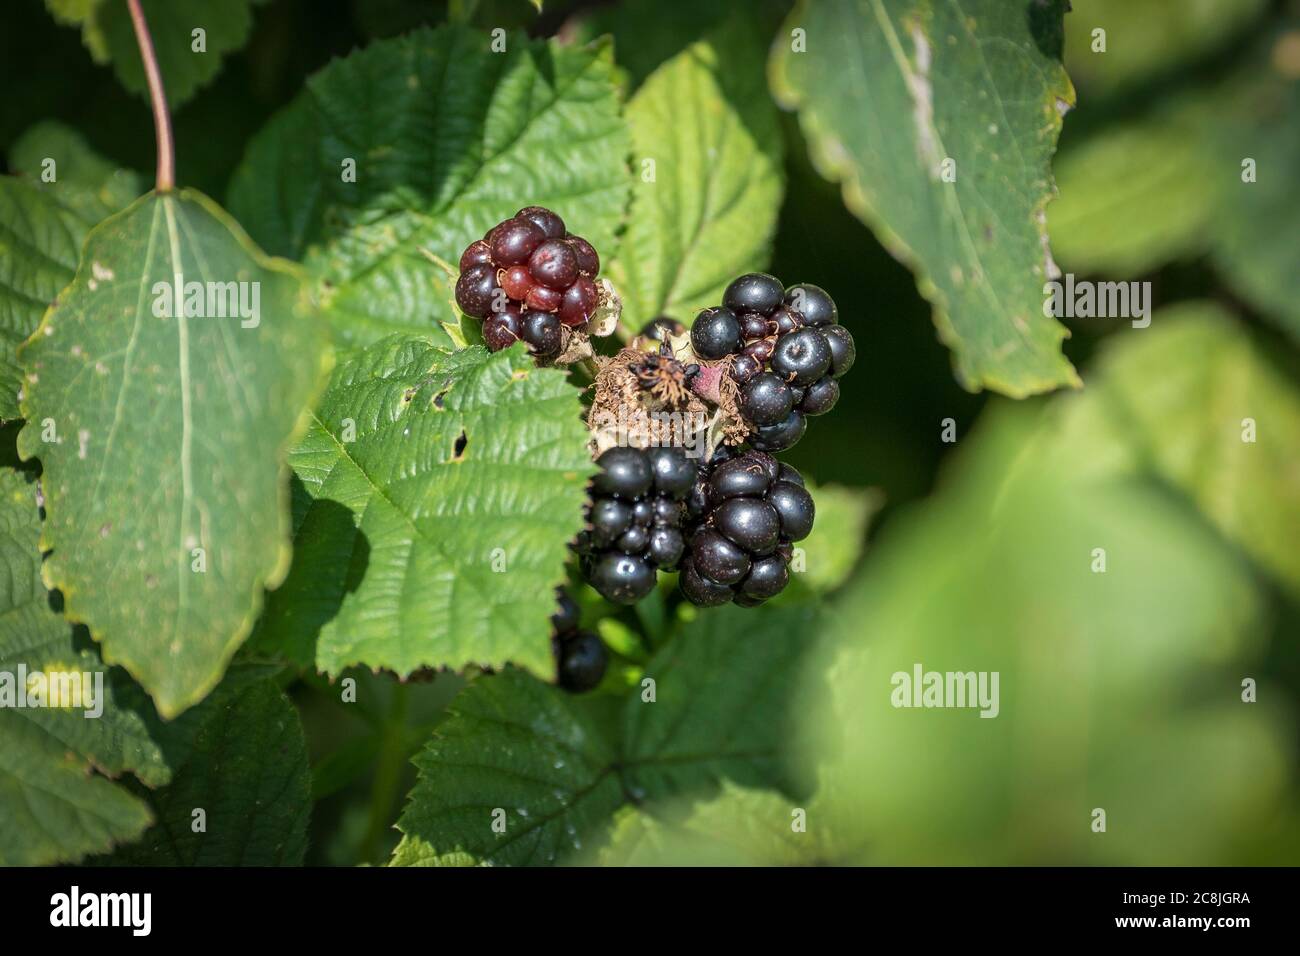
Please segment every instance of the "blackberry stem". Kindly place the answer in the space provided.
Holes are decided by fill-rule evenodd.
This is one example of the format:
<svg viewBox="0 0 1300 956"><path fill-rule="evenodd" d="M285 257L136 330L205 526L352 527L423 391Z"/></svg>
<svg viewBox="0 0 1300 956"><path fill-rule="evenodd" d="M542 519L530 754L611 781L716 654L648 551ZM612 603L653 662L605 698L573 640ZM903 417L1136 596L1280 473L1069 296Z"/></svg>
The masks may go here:
<svg viewBox="0 0 1300 956"><path fill-rule="evenodd" d="M154 121L157 147L157 164L155 188L158 193L169 192L175 188L174 159L174 147L170 117L163 84L152 39L139 0L127 0L130 14L146 75Z"/></svg>

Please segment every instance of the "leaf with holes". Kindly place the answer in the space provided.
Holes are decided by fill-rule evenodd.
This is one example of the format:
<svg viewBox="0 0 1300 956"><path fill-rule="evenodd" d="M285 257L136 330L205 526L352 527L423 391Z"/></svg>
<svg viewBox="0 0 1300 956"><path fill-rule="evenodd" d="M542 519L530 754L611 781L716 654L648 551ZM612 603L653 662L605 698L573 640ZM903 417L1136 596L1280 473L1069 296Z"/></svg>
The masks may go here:
<svg viewBox="0 0 1300 956"><path fill-rule="evenodd" d="M45 122L23 134L10 151L11 168L19 177L0 177L0 421L19 418L18 395L22 379L15 351L39 324L42 315L74 275L82 242L91 227L141 194L138 178L93 154L79 135L58 124Z"/></svg>
<svg viewBox="0 0 1300 956"><path fill-rule="evenodd" d="M608 44L579 49L509 35L504 53L493 52L489 33L450 26L379 42L327 66L309 80L305 93L274 117L253 142L231 185L231 208L254 236L273 252L303 259L320 281L329 317L345 340L363 344L397 331L421 332L448 346L439 323L455 321L449 274L430 259L440 259L454 269L465 246L525 204L551 207L599 250L609 250L625 209L629 180L626 163L628 148Z"/></svg>
<svg viewBox="0 0 1300 956"><path fill-rule="evenodd" d="M550 674L549 616L554 610L554 589L563 579L568 543L582 527L586 480L593 471L577 390L558 369L537 369L521 345L492 355L480 346L450 353L421 336L391 336L341 361L304 437L289 459L297 477L295 563L285 586L270 599L257 644L334 674L355 663L405 674L420 668L516 663L539 674Z"/></svg>
<svg viewBox="0 0 1300 956"><path fill-rule="evenodd" d="M147 804L107 778L132 773L150 786L168 782L169 771L145 721L122 692L121 680L103 666L93 649L78 645L69 623L51 610L49 595L40 579L39 518L35 486L30 479L7 468L0 470L0 866L21 866L73 861L136 837L153 819ZM19 706L34 703L32 677L52 690L69 695L63 707Z"/></svg>
<svg viewBox="0 0 1300 956"><path fill-rule="evenodd" d="M623 297L625 319L633 329L663 313L689 322L698 311L720 302L725 287L737 275L766 266L783 190L782 135L759 66L764 46L747 20L739 20L715 38L694 44L655 71L628 105L627 116L632 131L634 165L641 164L633 195L628 228L610 272Z"/></svg>
<svg viewBox="0 0 1300 956"><path fill-rule="evenodd" d="M654 699L644 701L640 684L623 698L576 697L513 669L474 681L452 704L452 713L415 761L421 774L397 827L405 834L394 855L392 865L550 864L594 849L606 840L616 811L630 802L668 807L715 796L726 781L798 795L806 792L807 769L792 747L800 667L815 620L811 611L773 609L757 620L737 609L722 609L699 619L648 662L644 675L654 681Z"/></svg>
<svg viewBox="0 0 1300 956"><path fill-rule="evenodd" d="M76 278L19 353L25 377L19 452L42 461L46 511L41 544L52 551L42 571L47 584L64 592L68 617L87 624L109 662L122 664L150 692L162 716L169 719L202 698L216 683L258 614L263 587L279 582L290 560L285 453L320 382L328 354L295 269L261 255L221 210L199 194L183 192L144 197L90 232Z"/></svg>
<svg viewBox="0 0 1300 956"><path fill-rule="evenodd" d="M823 0L802 3L791 16L771 63L771 80L777 98L798 111L815 163L827 177L842 183L845 202L916 275L920 292L932 302L940 337L953 351L958 379L969 389L989 388L1017 397L1080 383L1060 347L1067 330L1043 313L1043 284L1055 271L1047 246L1044 210L1053 193L1049 164L1073 90L1060 61L1064 0L1020 5L983 0L965 4L920 0Z"/></svg>

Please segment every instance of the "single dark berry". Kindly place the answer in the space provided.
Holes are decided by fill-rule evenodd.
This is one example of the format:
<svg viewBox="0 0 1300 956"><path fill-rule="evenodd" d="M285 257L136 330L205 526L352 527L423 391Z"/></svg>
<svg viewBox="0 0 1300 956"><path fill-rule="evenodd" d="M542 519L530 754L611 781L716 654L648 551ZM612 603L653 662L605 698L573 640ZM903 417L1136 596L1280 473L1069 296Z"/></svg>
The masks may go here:
<svg viewBox="0 0 1300 956"><path fill-rule="evenodd" d="M742 354L734 359L730 368L730 375L737 384L743 385L759 374L763 366L761 362L751 356Z"/></svg>
<svg viewBox="0 0 1300 956"><path fill-rule="evenodd" d="M533 311L554 312L561 308L563 301L563 293L556 290L540 284L534 284L529 290L524 302L528 309Z"/></svg>
<svg viewBox="0 0 1300 956"><path fill-rule="evenodd" d="M579 276L577 258L570 246L562 240L550 239L539 244L528 260L529 271L537 282L552 289L562 291L571 285Z"/></svg>
<svg viewBox="0 0 1300 956"><path fill-rule="evenodd" d="M671 446L649 448L646 453L653 475L654 488L660 493L676 500L686 498L695 483L697 475L697 467L694 461L688 457L682 448Z"/></svg>
<svg viewBox="0 0 1300 956"><path fill-rule="evenodd" d="M782 301L784 293L780 281L773 276L761 273L750 273L735 279L724 292L723 305L735 311L754 311L769 316Z"/></svg>
<svg viewBox="0 0 1300 956"><path fill-rule="evenodd" d="M500 272L500 285L508 297L517 301L524 301L535 284L526 266L522 265L514 265Z"/></svg>
<svg viewBox="0 0 1300 956"><path fill-rule="evenodd" d="M563 689L576 693L589 691L599 684L607 668L608 656L604 644L596 634L586 631L579 631L559 641L559 658L557 668L558 683Z"/></svg>
<svg viewBox="0 0 1300 956"><path fill-rule="evenodd" d="M631 555L637 555L644 551L649 544L650 538L648 530L643 526L634 524L617 539L616 546L619 550Z"/></svg>
<svg viewBox="0 0 1300 956"><path fill-rule="evenodd" d="M587 276L580 276L577 280L564 291L559 309L559 314L563 324L572 328L582 327L588 322L594 313L598 302L598 295L595 284Z"/></svg>
<svg viewBox="0 0 1300 956"><path fill-rule="evenodd" d="M838 400L840 393L840 387L838 381L828 376L820 379L808 388L798 407L805 415L814 416L827 413L834 407Z"/></svg>
<svg viewBox="0 0 1300 956"><path fill-rule="evenodd" d="M489 350L495 352L508 347L521 338L521 330L520 313L514 309L507 309L506 311L490 314L483 320L482 331L485 343Z"/></svg>
<svg viewBox="0 0 1300 956"><path fill-rule="evenodd" d="M794 331L805 324L801 315L785 306L780 306L773 312L772 319L775 324L775 330L777 334L784 335Z"/></svg>
<svg viewBox="0 0 1300 956"><path fill-rule="evenodd" d="M691 342L693 350L700 358L712 360L720 359L738 350L741 344L741 334L738 320L734 312L726 308L710 308L699 313L691 329Z"/></svg>
<svg viewBox="0 0 1300 956"><path fill-rule="evenodd" d="M752 562L746 550L714 530L705 528L695 533L691 540L691 559L696 570L705 577L720 584L731 585L738 583L749 573Z"/></svg>
<svg viewBox="0 0 1300 956"><path fill-rule="evenodd" d="M674 527L656 527L650 533L649 544L646 552L650 562L660 569L670 571L676 568L684 551L685 543L681 531Z"/></svg>
<svg viewBox="0 0 1300 956"><path fill-rule="evenodd" d="M710 504L716 505L729 498L745 496L761 496L766 493L771 483L771 478L764 465L746 454L725 462L714 469L708 479Z"/></svg>
<svg viewBox="0 0 1300 956"><path fill-rule="evenodd" d="M557 635L564 635L577 629L580 619L580 609L577 603L567 591L562 588L557 588L557 595L558 609L551 619L553 630Z"/></svg>
<svg viewBox="0 0 1300 956"><path fill-rule="evenodd" d="M654 521L656 525L661 526L676 527L680 525L684 512L685 505L681 501L661 496L654 499Z"/></svg>
<svg viewBox="0 0 1300 956"><path fill-rule="evenodd" d="M799 410L795 409L783 422L773 425L760 427L756 433L749 436L751 447L768 452L777 452L786 450L794 446L803 436L807 427L807 420Z"/></svg>
<svg viewBox="0 0 1300 956"><path fill-rule="evenodd" d="M679 585L683 593L691 603L701 607L713 607L728 603L733 599L733 591L728 587L703 577L696 569L689 557L682 560Z"/></svg>
<svg viewBox="0 0 1300 956"><path fill-rule="evenodd" d="M755 561L749 574L740 585L739 591L741 595L752 600L762 601L775 596L783 590L790 580L787 562L777 555L772 555Z"/></svg>
<svg viewBox="0 0 1300 956"><path fill-rule="evenodd" d="M845 327L838 325L829 325L821 329L831 350L831 357L830 374L835 378L841 377L852 368L856 358L856 352L854 340L851 334Z"/></svg>
<svg viewBox="0 0 1300 956"><path fill-rule="evenodd" d="M613 551L599 555L593 562L588 580L595 589L610 601L620 604L633 604L647 596L655 586L656 572L643 558Z"/></svg>
<svg viewBox="0 0 1300 956"><path fill-rule="evenodd" d="M778 481L783 481L798 485L800 487L804 487L805 483L801 474L792 466L786 463L780 463L779 468Z"/></svg>
<svg viewBox="0 0 1300 956"><path fill-rule="evenodd" d="M790 413L793 406L793 398L790 387L773 373L765 372L754 377L741 391L740 410L747 420L758 426L773 425L784 420Z"/></svg>
<svg viewBox="0 0 1300 956"><path fill-rule="evenodd" d="M644 527L649 525L653 520L655 516L655 504L649 500L643 499L634 503L632 511L633 519L635 523Z"/></svg>
<svg viewBox="0 0 1300 956"><path fill-rule="evenodd" d="M713 510L711 517L715 528L733 542L752 554L763 555L770 553L778 544L781 528L779 515L773 506L760 499L742 497L726 499Z"/></svg>
<svg viewBox="0 0 1300 956"><path fill-rule="evenodd" d="M760 313L752 312L745 312L739 316L742 336L746 341L763 338L768 334L768 318Z"/></svg>
<svg viewBox="0 0 1300 956"><path fill-rule="evenodd" d="M465 314L481 319L485 318L491 313L495 290L497 289L496 270L489 264L477 264L461 272L455 287L455 296L458 306Z"/></svg>
<svg viewBox="0 0 1300 956"><path fill-rule="evenodd" d="M563 220L555 213L548 209L538 206L528 206L519 210L514 218L529 220L539 227L547 239L560 239L566 235L566 229Z"/></svg>
<svg viewBox="0 0 1300 956"><path fill-rule="evenodd" d="M766 363L771 357L775 348L775 341L769 338L764 338L749 343L743 346L740 354L751 356L761 365Z"/></svg>
<svg viewBox="0 0 1300 956"><path fill-rule="evenodd" d="M569 236L566 240L574 253L580 272L589 277L594 277L599 273L600 261L597 252L589 242L580 236Z"/></svg>
<svg viewBox="0 0 1300 956"><path fill-rule="evenodd" d="M688 517L696 518L704 514L709 506L709 484L701 478L693 487L686 500Z"/></svg>
<svg viewBox="0 0 1300 956"><path fill-rule="evenodd" d="M832 353L825 336L818 328L805 328L778 338L771 360L771 369L794 386L807 386L826 374L830 366Z"/></svg>
<svg viewBox="0 0 1300 956"><path fill-rule="evenodd" d="M563 339L560 322L556 316L550 313L537 311L530 311L523 314L521 336L534 354L543 357L552 357L559 354L562 347Z"/></svg>
<svg viewBox="0 0 1300 956"><path fill-rule="evenodd" d="M785 291L784 303L802 315L805 324L811 326L823 326L837 323L838 311L834 302L828 294L818 286L807 283L794 285Z"/></svg>
<svg viewBox="0 0 1300 956"><path fill-rule="evenodd" d="M599 497L592 504L588 519L591 526L591 543L598 548L609 547L630 527L633 519L632 509L626 502L610 497Z"/></svg>
<svg viewBox="0 0 1300 956"><path fill-rule="evenodd" d="M491 247L485 240L477 240L465 248L459 263L459 270L463 272L475 265L486 264L491 266Z"/></svg>
<svg viewBox="0 0 1300 956"><path fill-rule="evenodd" d="M602 453L595 463L602 469L593 479L593 489L600 494L618 496L630 501L639 497L649 491L653 477L650 465L644 453L639 449L623 446L614 446Z"/></svg>
<svg viewBox="0 0 1300 956"><path fill-rule="evenodd" d="M800 485L785 481L778 481L772 487L765 499L779 514L782 539L794 542L805 539L814 527L815 507L812 496Z"/></svg>
<svg viewBox="0 0 1300 956"><path fill-rule="evenodd" d="M499 267L503 268L528 262L534 251L546 238L541 228L529 220L517 218L504 223L493 230L490 244L493 262Z"/></svg>

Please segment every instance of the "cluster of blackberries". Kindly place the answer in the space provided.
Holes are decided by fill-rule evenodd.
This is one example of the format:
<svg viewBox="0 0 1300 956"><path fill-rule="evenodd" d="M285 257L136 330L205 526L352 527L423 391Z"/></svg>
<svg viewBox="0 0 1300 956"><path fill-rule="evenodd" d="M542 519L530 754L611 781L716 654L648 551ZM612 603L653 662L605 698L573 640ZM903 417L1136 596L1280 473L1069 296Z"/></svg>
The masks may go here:
<svg viewBox="0 0 1300 956"><path fill-rule="evenodd" d="M562 589L558 589L559 610L552 617L552 648L557 664L557 680L560 686L572 692L588 691L598 685L606 670L608 657L604 644L596 634L579 629L580 610L575 601Z"/></svg>
<svg viewBox="0 0 1300 956"><path fill-rule="evenodd" d="M680 447L639 448L618 446L607 449L596 461L601 470L593 479L587 529L580 534L576 547L585 579L608 600L621 604L632 604L647 596L656 584L658 570L676 570L686 545L683 530L687 512L685 500L697 483L697 466Z"/></svg>
<svg viewBox="0 0 1300 956"><path fill-rule="evenodd" d="M709 607L731 602L747 607L756 606L780 593L788 583L794 543L803 539L812 531L816 509L799 471L761 451L752 450L736 453L720 449L700 474L687 502L690 521L687 551L681 562L679 584L684 595L694 604Z"/></svg>
<svg viewBox="0 0 1300 956"><path fill-rule="evenodd" d="M806 417L824 414L832 409L839 397L839 379L855 362L855 346L851 333L837 322L838 310L828 293L813 284L798 284L785 289L775 276L752 272L734 280L725 291L722 306L701 311L691 329L692 348L701 359L716 360L734 356L729 372L740 388L740 412L755 430L748 440L754 448L767 451L787 450L799 441L807 427Z"/></svg>
<svg viewBox="0 0 1300 956"><path fill-rule="evenodd" d="M561 217L542 206L529 206L492 228L482 239L472 242L461 255L455 293L458 306L467 315L483 320L482 334L489 350L498 351L522 339L536 356L549 359L559 354L564 343L561 327L580 328L590 320L600 302L595 280L600 268L599 256L591 244L581 237L568 233Z"/></svg>

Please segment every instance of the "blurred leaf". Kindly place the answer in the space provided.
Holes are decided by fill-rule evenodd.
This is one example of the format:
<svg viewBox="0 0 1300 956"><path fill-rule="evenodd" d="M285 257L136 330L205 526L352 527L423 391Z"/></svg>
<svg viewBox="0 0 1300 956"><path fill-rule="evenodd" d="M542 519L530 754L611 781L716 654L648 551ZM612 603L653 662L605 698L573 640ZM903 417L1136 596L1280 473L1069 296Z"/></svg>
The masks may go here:
<svg viewBox="0 0 1300 956"><path fill-rule="evenodd" d="M1114 125L1060 155L1054 169L1061 196L1048 209L1053 248L1064 270L1137 277L1171 260L1199 253L1213 228L1219 205L1216 185L1220 168L1204 146L1201 117L1185 109L1122 125Z"/></svg>
<svg viewBox="0 0 1300 956"><path fill-rule="evenodd" d="M1157 315L1150 330L1119 338L1090 380L1089 390L1045 405L994 408L933 501L885 529L857 583L840 602L830 708L821 714L823 752L834 755L823 792L833 827L854 831L875 863L1199 864L1232 860L1245 838L1275 816L1288 772L1291 716L1264 679L1257 705L1241 702L1241 678L1255 675L1264 627L1264 592L1237 550L1178 492L1192 474L1198 505L1208 505L1201 486L1212 486L1210 515L1271 514L1284 528L1295 526L1297 484L1255 478L1277 461L1268 446L1241 444L1238 404L1245 397L1277 431L1272 448L1297 447L1291 396L1273 376L1240 390L1264 369L1231 323L1205 306ZM911 675L917 664L927 671L999 674L997 717L983 720L975 709L909 709L892 707L893 674ZM1094 807L1107 811L1107 832L1091 832ZM1098 548L1105 549L1105 572L1097 572ZM1184 361L1196 370L1169 375Z"/></svg>
<svg viewBox="0 0 1300 956"><path fill-rule="evenodd" d="M1107 95L1192 61L1229 43L1241 29L1257 19L1269 0L1193 0L1172 6L1165 0L1090 0L1075 6L1066 20L1065 59L1076 87L1094 96ZM1105 30L1104 51L1095 49L1102 39L1093 35L1097 29Z"/></svg>
<svg viewBox="0 0 1300 956"><path fill-rule="evenodd" d="M940 338L954 350L957 377L967 389L990 388L1015 397L1080 383L1059 345L1067 330L1043 313L1042 284L1055 272L1047 246L1045 208L1053 193L1049 164L1065 113L1075 96L1060 61L1062 3L1012 4L983 0L962 7L932 0L822 0L800 5L787 22L771 60L772 87L782 104L797 110L815 164L826 177L842 183L845 202L916 275L920 292L932 302ZM942 169L946 160L955 161L955 182L943 182ZM794 47L806 39L806 52Z"/></svg>
<svg viewBox="0 0 1300 956"><path fill-rule="evenodd" d="M791 590L804 599L826 595L840 586L848 579L865 549L868 524L883 504L883 497L874 489L860 489L831 485L819 486L809 483L808 487L813 496L816 508L816 518L812 533L797 546L804 554L804 568L793 576Z"/></svg>
<svg viewBox="0 0 1300 956"><path fill-rule="evenodd" d="M252 26L252 5L265 0L140 0L153 43L169 104L173 107L183 104L218 74L224 55L243 47ZM81 29L83 42L97 63L111 63L120 82L131 92L147 94L146 79L126 0L46 0L46 5L58 21ZM204 50L194 50L196 28L204 30Z"/></svg>
<svg viewBox="0 0 1300 956"><path fill-rule="evenodd" d="M815 800L809 805L798 804L773 791L744 789L727 783L716 798L678 812L652 815L627 806L619 811L608 844L584 861L592 865L645 866L802 866L835 865L857 859L850 846L828 830Z"/></svg>
<svg viewBox="0 0 1300 956"><path fill-rule="evenodd" d="M254 679L262 669L244 673L237 667L206 701L160 729L158 737L175 776L169 786L147 796L159 819L137 843L123 847L102 862L117 866L290 866L302 863L311 806L310 777L302 728L296 711L271 678ZM196 811L202 809L204 829L195 832Z"/></svg>
<svg viewBox="0 0 1300 956"><path fill-rule="evenodd" d="M19 452L42 461L46 513L41 545L53 551L41 571L48 585L63 592L69 618L88 624L109 662L122 664L149 691L165 719L175 716L211 691L257 616L263 588L282 580L290 559L283 450L292 441L328 357L312 315L302 301L298 273L256 251L225 213L200 194L182 192L144 197L88 233L78 274L19 354L25 377ZM257 324L246 328L240 316L158 319L159 284L172 285L177 276L210 283L246 282L258 293ZM50 442L46 421L53 421L56 438Z"/></svg>
<svg viewBox="0 0 1300 956"><path fill-rule="evenodd" d="M1300 66L1288 59L1290 46L1300 42L1300 29L1292 28L1256 46L1256 56L1217 87L1180 92L1139 120L1102 129L1063 154L1056 167L1062 198L1050 210L1053 240L1065 268L1133 279L1171 260L1208 254L1226 282L1295 338L1300 338L1300 270L1295 269L1296 222L1300 220L1300 192L1294 189L1292 171L1300 165ZM1253 162L1255 180L1244 181L1243 163Z"/></svg>
<svg viewBox="0 0 1300 956"><path fill-rule="evenodd" d="M449 345L439 323L454 321L451 284L455 277L428 260L431 253L455 268L464 247L524 205L541 204L558 211L570 228L608 255L628 197L627 137L612 76L609 46L586 49L557 46L511 34L504 54L490 52L490 35L458 26L381 41L327 66L308 81L307 89L254 138L231 186L230 205L253 236L274 252L304 260L320 281L327 313L344 339L364 344L395 331L421 332ZM345 181L342 164L355 160L355 181Z"/></svg>
<svg viewBox="0 0 1300 956"><path fill-rule="evenodd" d="M405 835L394 856L394 865L547 864L603 843L616 810L626 802L683 808L687 799L709 799L728 781L754 787L775 787L787 793L802 793L804 772L793 736L795 675L812 631L812 612L769 609L758 617L730 607L702 617L651 659L644 673L655 682L655 701L643 701L641 686L632 687L622 703L622 719L598 710L618 703L607 697L575 697L513 669L475 681L453 704L451 716L416 760L421 775L398 826ZM504 810L505 833L493 831L493 811Z"/></svg>
<svg viewBox="0 0 1300 956"><path fill-rule="evenodd" d="M765 48L746 21L738 20L712 38L693 45L655 72L628 105L627 118L632 130L634 167L641 173L634 186L628 226L610 273L624 300L624 321L633 329L664 313L689 322L699 310L720 303L725 286L737 275L767 266L783 187L781 131L760 70L743 68L743 64L760 62ZM646 181L642 164L653 161L654 179Z"/></svg>
<svg viewBox="0 0 1300 956"><path fill-rule="evenodd" d="M20 707L10 697L0 711L0 866L26 866L76 861L86 854L110 849L114 843L135 838L153 819L147 804L99 774L116 777L130 771L152 785L168 782L169 772L144 720L124 702L114 677L91 650L77 649L69 623L50 609L50 597L40 579L39 521L35 483L7 468L0 471L0 687L4 696L17 694L17 682L38 672L49 674L93 675L90 691L104 698L80 701L78 707ZM86 713L102 707L101 716L89 720Z"/></svg>
<svg viewBox="0 0 1300 956"><path fill-rule="evenodd" d="M14 352L36 328L44 312L74 276L82 243L89 228L139 195L139 182L133 174L116 168L90 151L80 136L57 123L43 123L24 134L14 145L10 157L12 171L23 178L0 177L0 421L20 418L18 395L21 385L21 370ZM46 158L54 160L54 182L41 182Z"/></svg>
<svg viewBox="0 0 1300 956"><path fill-rule="evenodd" d="M537 369L523 346L492 354L479 346L450 354L420 336L390 336L341 362L290 462L300 486L295 502L295 562L285 585L271 596L255 644L333 674L355 663L407 674L421 667L500 666L509 661L540 674L553 673L549 617L555 610L554 588L563 580L568 541L581 529L586 480L593 470L577 391L557 369Z"/></svg>

